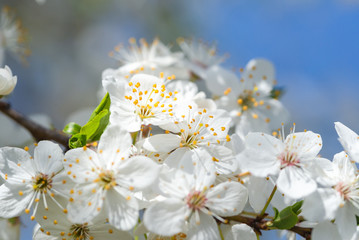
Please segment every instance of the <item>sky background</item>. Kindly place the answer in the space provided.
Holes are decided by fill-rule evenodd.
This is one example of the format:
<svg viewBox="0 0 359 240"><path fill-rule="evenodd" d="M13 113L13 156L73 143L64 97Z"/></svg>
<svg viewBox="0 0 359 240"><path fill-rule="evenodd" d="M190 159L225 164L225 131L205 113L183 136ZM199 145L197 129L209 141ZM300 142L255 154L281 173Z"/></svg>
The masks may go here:
<svg viewBox="0 0 359 240"><path fill-rule="evenodd" d="M142 0L138 1L92 0L49 0L43 5L39 5L33 0L0 0L0 6L7 5L12 7L28 32L30 48L32 52L27 65L23 65L12 56L8 55L5 61L18 77L18 85L9 100L16 109L26 114L45 113L50 116L55 127L63 128L67 117L73 112L84 107L94 107L98 103L97 92L101 85L101 74L104 69L117 67L116 61L108 57L108 53L119 43L125 43L131 37L151 39L158 36L165 44L174 44L177 37L191 37L217 43L220 54L230 54L224 66L238 68L244 66L252 58L263 57L272 61L275 65L278 84L286 89L282 101L289 110L298 130L308 129L321 134L323 139L322 155L330 159L336 153L342 150L334 129L334 121L340 121L355 131L359 132L359 43L359 1L341 0L200 0ZM31 238L28 232L22 235L23 240ZM272 234L266 239L275 239Z"/></svg>

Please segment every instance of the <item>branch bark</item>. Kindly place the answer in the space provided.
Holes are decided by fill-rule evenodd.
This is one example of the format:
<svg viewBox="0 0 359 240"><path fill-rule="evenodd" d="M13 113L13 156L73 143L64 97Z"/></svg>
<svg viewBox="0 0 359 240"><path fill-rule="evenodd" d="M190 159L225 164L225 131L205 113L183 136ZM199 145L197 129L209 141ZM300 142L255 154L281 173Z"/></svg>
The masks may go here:
<svg viewBox="0 0 359 240"><path fill-rule="evenodd" d="M29 131L36 141L45 140L52 140L62 145L67 149L68 149L68 142L70 137L61 131L59 130L46 128L33 121L24 115L12 109L10 104L6 102L0 101L0 111L19 124Z"/></svg>

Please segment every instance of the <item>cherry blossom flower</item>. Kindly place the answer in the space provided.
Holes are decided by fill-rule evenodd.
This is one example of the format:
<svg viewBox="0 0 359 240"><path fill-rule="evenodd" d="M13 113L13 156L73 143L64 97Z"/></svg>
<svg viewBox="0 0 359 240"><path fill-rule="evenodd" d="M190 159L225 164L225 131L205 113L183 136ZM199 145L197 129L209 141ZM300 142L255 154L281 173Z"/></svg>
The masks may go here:
<svg viewBox="0 0 359 240"><path fill-rule="evenodd" d="M75 188L70 190L69 216L74 222L81 223L89 222L102 211L108 218L110 224L121 230L129 230L136 224L139 213L138 201L133 197L133 192L144 190L150 186L157 178L159 170L156 163L150 159L144 156L130 156L132 141L130 134L126 131L117 125L112 125L107 127L100 139L97 152L87 148L79 148L68 151L65 156L65 167L66 171L72 178L76 184Z"/></svg>
<svg viewBox="0 0 359 240"><path fill-rule="evenodd" d="M316 191L304 199L302 215L308 220L321 222L326 220L330 221L334 219L340 235L344 239L350 239L355 234L357 224L356 217L359 213L359 177L357 174L355 165L352 164L348 156L344 151L335 155L333 162L322 160L321 168L320 169L323 173L321 177L317 180L326 188L320 188Z"/></svg>
<svg viewBox="0 0 359 240"><path fill-rule="evenodd" d="M320 135L308 131L289 134L284 141L270 135L263 133L249 133L245 139L246 147L245 151L238 156L240 162L240 166L244 169L248 169L254 176L263 177L269 176L278 177L275 182L280 192L294 199L298 199L308 195L317 189L317 185L315 181L312 177L313 172L312 170L322 145L322 141Z"/></svg>
<svg viewBox="0 0 359 240"><path fill-rule="evenodd" d="M14 89L17 83L17 76L13 76L11 69L7 66L3 67L5 68L0 68L0 97L5 95L9 95Z"/></svg>
<svg viewBox="0 0 359 240"><path fill-rule="evenodd" d="M201 41L192 40L180 38L177 42L186 56L188 60L184 62L185 67L187 67L196 77L205 78L207 69L213 66L216 66L225 60L226 57L222 56L216 56L217 49L215 44L209 45Z"/></svg>
<svg viewBox="0 0 359 240"><path fill-rule="evenodd" d="M176 92L167 91L165 83L165 79L145 74L135 74L127 84L125 81L112 81L109 79L104 79L103 84L105 89L109 92L111 99L111 105L110 109L111 113L110 122L120 124L125 127L127 131L134 132L140 130L142 125L150 125L148 124L159 125L164 124L168 122L176 100Z"/></svg>
<svg viewBox="0 0 359 240"><path fill-rule="evenodd" d="M135 38L129 38L130 48L125 48L121 45L115 46L115 51L110 53L110 55L120 62L122 66L121 69L129 73L138 69L143 68L155 69L160 68L162 72L168 67L175 64L182 57L182 53L172 53L169 48L162 43L159 39L155 38L150 45L144 38L139 40L140 46L137 42Z"/></svg>
<svg viewBox="0 0 359 240"><path fill-rule="evenodd" d="M5 55L5 50L8 50L16 56L20 57L21 60L24 60L27 55L29 55L29 51L25 45L25 32L21 25L21 22L14 17L14 13L12 11L9 7L3 7L0 14L0 68L3 64Z"/></svg>
<svg viewBox="0 0 359 240"><path fill-rule="evenodd" d="M242 211L247 200L248 194L246 188L239 183L235 182L224 182L212 187L216 177L213 164L205 163L211 159L206 159L204 151L200 151L196 154L192 152L192 157L197 156L199 160L193 160L193 164L188 165L193 167L193 174L189 174L181 170L173 169L169 171L164 171L160 177L159 188L162 193L167 199L153 204L149 206L144 215L144 223L148 230L157 234L164 236L169 236L183 232L187 233L187 239L219 239L219 234L217 225L214 218L225 223L223 217L236 215Z"/></svg>
<svg viewBox="0 0 359 240"><path fill-rule="evenodd" d="M61 149L58 145L48 141L40 141L34 151L34 158L29 155L25 150L11 147L5 147L0 149L0 174L6 181L0 188L0 217L13 217L21 215L24 210L28 215L32 206L35 205L31 219L34 220L39 203L43 204L46 209L48 201L53 201L57 203L56 196L64 196L65 191L68 179L64 173L62 164L63 154ZM66 212L68 210L61 208Z"/></svg>
<svg viewBox="0 0 359 240"><path fill-rule="evenodd" d="M208 70L206 80L207 86L215 96L218 107L225 109L230 112L231 117L237 133L243 136L252 131L259 131L269 133L278 128L282 122L286 122L289 118L289 114L280 101L271 97L271 91L275 82L274 77L274 69L272 64L268 61L264 59L252 59L241 73L240 79L233 73L218 66L212 68Z"/></svg>

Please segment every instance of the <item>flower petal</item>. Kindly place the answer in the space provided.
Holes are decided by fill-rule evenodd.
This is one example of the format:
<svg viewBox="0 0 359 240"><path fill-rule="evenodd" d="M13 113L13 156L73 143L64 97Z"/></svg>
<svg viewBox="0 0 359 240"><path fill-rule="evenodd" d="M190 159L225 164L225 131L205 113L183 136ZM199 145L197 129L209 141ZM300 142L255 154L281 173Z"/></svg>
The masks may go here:
<svg viewBox="0 0 359 240"><path fill-rule="evenodd" d="M180 232L183 231L185 222L186 212L188 209L183 201L179 199L167 199L167 200L160 202L155 203L149 206L144 215L144 223L147 229L152 232L165 236L171 236Z"/></svg>
<svg viewBox="0 0 359 240"><path fill-rule="evenodd" d="M64 160L64 155L62 150L59 145L54 143L50 141L40 141L34 151L34 162L36 170L42 173L49 173L49 174L58 172L63 168L62 163L63 158Z"/></svg>

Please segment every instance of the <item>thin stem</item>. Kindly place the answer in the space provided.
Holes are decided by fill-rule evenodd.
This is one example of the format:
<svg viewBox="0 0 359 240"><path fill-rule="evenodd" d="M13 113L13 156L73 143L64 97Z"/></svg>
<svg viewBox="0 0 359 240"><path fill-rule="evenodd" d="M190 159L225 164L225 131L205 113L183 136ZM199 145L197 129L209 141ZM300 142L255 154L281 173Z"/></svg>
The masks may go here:
<svg viewBox="0 0 359 240"><path fill-rule="evenodd" d="M256 236L257 240L260 240L259 234L260 233L256 232Z"/></svg>
<svg viewBox="0 0 359 240"><path fill-rule="evenodd" d="M275 185L268 199L267 200L267 201L261 212L259 216L261 219L264 215L266 210L269 205L269 204L271 201L277 189L277 186Z"/></svg>
<svg viewBox="0 0 359 240"><path fill-rule="evenodd" d="M217 224L220 236L221 240L224 240L224 237L222 231L220 227L220 224Z"/></svg>

